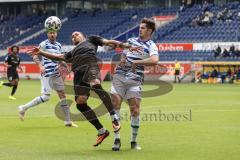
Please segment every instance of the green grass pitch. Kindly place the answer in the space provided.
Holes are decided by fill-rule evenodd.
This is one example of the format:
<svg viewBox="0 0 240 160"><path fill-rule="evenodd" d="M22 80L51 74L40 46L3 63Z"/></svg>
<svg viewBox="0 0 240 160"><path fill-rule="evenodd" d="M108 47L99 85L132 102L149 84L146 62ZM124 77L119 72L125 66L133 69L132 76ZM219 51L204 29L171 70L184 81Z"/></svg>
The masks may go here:
<svg viewBox="0 0 240 160"><path fill-rule="evenodd" d="M130 150L130 122L124 114L129 114L129 109L125 103L122 108L123 117L121 134L122 144L122 150L118 152L112 152L111 148L113 141L113 133L97 148L93 148L97 132L88 122L75 122L80 126L77 128L65 128L62 121L57 118L54 113L54 109L55 105L58 101L56 94L52 94L52 99L48 102L32 109L27 112L25 121L21 122L18 118L17 113L17 106L27 102L40 94L40 82L21 80L16 96L17 101L7 100L11 88L3 87L0 90L0 160L155 160L240 160L240 86L236 85L215 85L193 84L177 84L173 85L173 90L169 93L161 96L150 98L143 98L141 107L142 117L138 140L142 148L141 151ZM100 118L101 122L111 131L111 124L108 114ZM91 106L95 106L101 101L94 99L90 99ZM104 87L109 91L110 82L104 82ZM77 113L75 105L71 105L71 112ZM144 86L144 90L152 90L154 86ZM69 100L74 96L68 95ZM162 116L168 116L168 119ZM174 118L172 116L179 116ZM161 112L161 118L159 112Z"/></svg>

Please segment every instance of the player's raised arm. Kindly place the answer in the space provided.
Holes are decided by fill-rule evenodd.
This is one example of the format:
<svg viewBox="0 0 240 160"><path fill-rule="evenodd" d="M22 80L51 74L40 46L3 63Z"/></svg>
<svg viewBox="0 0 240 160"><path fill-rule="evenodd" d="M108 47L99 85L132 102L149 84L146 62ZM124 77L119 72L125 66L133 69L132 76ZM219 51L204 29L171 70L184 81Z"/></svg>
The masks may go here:
<svg viewBox="0 0 240 160"><path fill-rule="evenodd" d="M159 56L157 55L153 55L148 58L141 60L134 60L133 63L137 65L152 65L157 64L159 60Z"/></svg>
<svg viewBox="0 0 240 160"><path fill-rule="evenodd" d="M137 46L133 46L128 43L126 43L119 41L115 40L111 40L103 39L102 42L103 40L103 45L109 46L114 48L118 47L124 49L128 49L133 51L137 51L141 49L143 47L139 46L141 47Z"/></svg>
<svg viewBox="0 0 240 160"><path fill-rule="evenodd" d="M63 54L48 53L48 52L43 51L36 47L35 47L32 49L27 51L27 53L33 56L36 55L40 55L53 60L64 61L65 61L65 58Z"/></svg>

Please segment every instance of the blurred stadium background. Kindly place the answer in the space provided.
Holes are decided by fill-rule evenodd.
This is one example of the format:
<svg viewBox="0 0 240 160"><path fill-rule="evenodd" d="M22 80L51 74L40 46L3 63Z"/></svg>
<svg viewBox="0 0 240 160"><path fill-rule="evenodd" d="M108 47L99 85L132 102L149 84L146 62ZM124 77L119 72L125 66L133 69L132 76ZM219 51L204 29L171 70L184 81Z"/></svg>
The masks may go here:
<svg viewBox="0 0 240 160"><path fill-rule="evenodd" d="M1 9L0 16L0 31L1 35L0 40L0 61L4 61L4 57L7 53L7 48L14 44L20 46L20 52L23 63L22 65L24 69L20 76L26 78L36 78L38 73L38 68L32 64L32 58L24 53L29 47L36 46L43 40L47 38L43 28L44 21L48 16L55 15L61 18L63 25L58 35L58 40L63 46L63 51L68 51L71 47L71 43L70 36L72 32L78 30L88 35L96 34L105 38L114 39L125 41L130 37L138 35L138 23L143 17L154 18L157 24L158 28L156 32L153 36L153 40L158 44L160 61L158 66L148 68L149 72L145 78L152 80L161 79L172 82L174 70L174 62L176 59L181 62L181 74L182 81L191 82L215 83L220 82L230 83L235 82L240 78L239 64L240 54L240 47L239 43L240 37L240 6L239 1L229 0L217 0L213 1L195 0L129 0L125 1L119 0L98 0L70 1L60 0L56 1L52 0L23 0L0 0ZM99 49L98 57L106 63L103 68L105 74L111 71L107 64L111 61L117 51L106 51L103 49ZM3 65L0 65L0 75L4 78L6 70Z"/></svg>
<svg viewBox="0 0 240 160"><path fill-rule="evenodd" d="M3 87L0 91L0 160L52 159L63 160L70 159L103 160L129 160L136 159L140 160L153 159L193 160L194 159L239 160L240 119L239 98L240 62L240 4L239 0L188 0L184 1L180 0L78 0L0 0L0 77L6 79L6 69L3 63L9 47L13 45L19 45L23 71L19 73L21 78L19 88L16 95L17 101L11 101L6 98L11 89ZM151 97L143 98L141 109L141 117L154 115L152 117L141 121L139 141L143 149L139 152L129 150L130 123L127 119L122 121L123 127L121 132L122 142L122 151L116 153L111 151L113 137L109 138L98 148L94 148L90 145L95 141L95 130L86 122L77 122L80 128L72 129L64 128L62 122L54 115L54 107L58 102L57 95L53 95L51 101L33 109L27 113L25 123L20 122L17 115L17 106L26 102L40 94L40 80L31 80L39 78L39 70L30 57L25 53L27 49L37 45L43 40L47 38L43 26L44 21L47 17L54 15L60 17L62 21L62 27L58 35L58 40L63 46L63 51L72 49L70 37L72 32L78 30L83 32L87 35L95 34L103 37L125 41L130 37L138 35L138 23L144 17L151 17L155 19L158 28L152 39L158 44L160 60L158 65L147 67L146 79L156 82L144 86L144 90L151 91L159 85L159 80L174 82L174 64L177 59L181 65L180 74L183 84L172 84L173 90L168 94ZM109 51L99 47L98 57L103 61L102 70L102 79L107 79L115 65L110 65L119 57L114 57L122 50ZM177 121L171 116L187 114L192 117L185 121ZM107 128L112 128L107 115L100 118ZM154 116L160 116L160 110L162 114L169 115L171 119L161 119ZM101 102L95 99L90 99L90 105L95 106ZM129 109L125 103L121 112L129 114ZM110 82L104 82L104 88L109 90ZM71 113L77 113L76 107L72 106ZM66 78L72 81L72 74ZM68 99L73 99L73 95L68 95Z"/></svg>

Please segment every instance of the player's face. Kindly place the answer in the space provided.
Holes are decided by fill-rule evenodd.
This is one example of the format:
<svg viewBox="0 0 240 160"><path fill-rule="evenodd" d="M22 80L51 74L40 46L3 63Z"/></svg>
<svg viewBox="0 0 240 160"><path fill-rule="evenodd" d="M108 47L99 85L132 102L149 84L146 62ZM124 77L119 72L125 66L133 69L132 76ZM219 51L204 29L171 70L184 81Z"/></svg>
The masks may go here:
<svg viewBox="0 0 240 160"><path fill-rule="evenodd" d="M18 50L17 47L14 47L12 50L13 54L17 54Z"/></svg>
<svg viewBox="0 0 240 160"><path fill-rule="evenodd" d="M147 28L147 27L145 23L141 23L140 25L139 32L139 37L142 39L146 38L151 37L152 30Z"/></svg>
<svg viewBox="0 0 240 160"><path fill-rule="evenodd" d="M57 32L48 32L47 35L49 40L52 42L56 41L57 36Z"/></svg>
<svg viewBox="0 0 240 160"><path fill-rule="evenodd" d="M73 32L72 35L72 41L73 45L77 45L77 44L82 42L84 39L83 35L79 32Z"/></svg>

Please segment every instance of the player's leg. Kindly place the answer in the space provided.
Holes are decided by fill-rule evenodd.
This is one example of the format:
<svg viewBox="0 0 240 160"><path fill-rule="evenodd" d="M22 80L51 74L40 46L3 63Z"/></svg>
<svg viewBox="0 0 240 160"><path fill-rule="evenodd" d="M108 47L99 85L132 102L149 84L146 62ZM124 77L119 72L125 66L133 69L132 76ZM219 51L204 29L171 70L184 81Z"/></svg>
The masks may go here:
<svg viewBox="0 0 240 160"><path fill-rule="evenodd" d="M117 94L113 94L111 95L112 99L112 102L116 113L119 118L119 123L120 121L120 111L122 100L121 96ZM112 147L112 150L115 151L119 151L121 146L120 134L120 130L116 131L114 133L114 143Z"/></svg>
<svg viewBox="0 0 240 160"><path fill-rule="evenodd" d="M1 82L1 86L2 85L9 87L12 87L12 84L10 82L6 83L5 84L2 80Z"/></svg>
<svg viewBox="0 0 240 160"><path fill-rule="evenodd" d="M65 120L64 123L66 127L79 127L71 121L70 112L70 108L68 104L67 103L65 94L64 90L59 90L57 91L56 91L59 97L60 101L60 106L65 116Z"/></svg>
<svg viewBox="0 0 240 160"><path fill-rule="evenodd" d="M40 104L41 103L47 102L50 98L50 94L41 94L43 95L34 98L34 99L27 103L23 105L21 105L18 107L19 113L19 117L23 122L25 114L27 110Z"/></svg>
<svg viewBox="0 0 240 160"><path fill-rule="evenodd" d="M176 74L177 71L175 69L174 78L174 83L176 83L177 79L177 72Z"/></svg>
<svg viewBox="0 0 240 160"><path fill-rule="evenodd" d="M13 76L13 72L8 70L7 73L7 77L9 82L5 83L4 83L2 80L0 84L8 87L12 87L13 85L12 86Z"/></svg>
<svg viewBox="0 0 240 160"><path fill-rule="evenodd" d="M140 82L129 80L127 83L129 87L128 91L126 93L126 99L128 99L128 103L130 108L131 116L131 127L132 131L131 136L131 148L134 149L140 150L141 148L137 143L137 138L138 132L140 125L140 111L141 93L142 87Z"/></svg>
<svg viewBox="0 0 240 160"><path fill-rule="evenodd" d="M98 65L96 65L97 63L96 61L96 64L92 65L91 63L88 67L88 69L86 73L85 71L83 78L82 76L82 81L90 85L91 89L97 94L107 109L110 114L112 122L114 132L120 130L121 126L118 120L118 116L116 114L114 110L110 96L103 88L101 84L100 78L100 71Z"/></svg>
<svg viewBox="0 0 240 160"><path fill-rule="evenodd" d="M178 82L181 83L180 74L178 74L177 79L178 77Z"/></svg>
<svg viewBox="0 0 240 160"><path fill-rule="evenodd" d="M140 109L140 99L138 98L132 98L128 100L129 108L130 106L131 118L131 126L132 130L131 139L131 149L134 149L141 150L141 147L138 145L137 140L138 132L140 125L140 119L139 115Z"/></svg>
<svg viewBox="0 0 240 160"><path fill-rule="evenodd" d="M175 80L177 82L177 80L178 80L178 83L181 83L181 79L180 79L180 70L177 70L175 72L176 79ZM178 79L176 80L176 79Z"/></svg>
<svg viewBox="0 0 240 160"><path fill-rule="evenodd" d="M52 85L51 88L55 90L57 93L60 100L60 106L65 116L65 122L64 122L66 127L78 127L77 125L72 122L71 123L70 112L70 108L68 104L67 103L65 93L64 81L63 81L62 77L50 77L50 81L51 81L50 85Z"/></svg>
<svg viewBox="0 0 240 160"><path fill-rule="evenodd" d="M107 92L103 89L99 79L94 79L90 81L90 85L91 87L94 91L99 97L103 103L105 105L107 109L110 114L112 122L112 124L114 132L116 132L120 130L121 126L119 121L119 117L117 115L115 111L112 103L111 98Z"/></svg>
<svg viewBox="0 0 240 160"><path fill-rule="evenodd" d="M17 71L15 74L14 72L14 78L13 76L14 79L12 85L13 86L12 89L11 96L9 96L9 99L17 99L12 95L14 95L16 91L18 86L19 78Z"/></svg>
<svg viewBox="0 0 240 160"><path fill-rule="evenodd" d="M90 85L86 83L84 83L83 78L84 72L80 71L74 73L74 85L75 99L77 108L84 116L98 131L97 141L95 145L94 143L94 146L97 146L102 143L103 140L109 135L109 131L106 130L100 122L97 117L94 111L88 106L87 101L88 98L90 94Z"/></svg>
<svg viewBox="0 0 240 160"><path fill-rule="evenodd" d="M9 82L7 83L2 82L0 83L1 87L3 85L8 87L12 87L12 91L10 96L8 98L12 100L16 100L17 99L13 96L17 88L18 80L18 75L17 73L12 71L13 70L8 70L7 73L7 77Z"/></svg>
<svg viewBox="0 0 240 160"><path fill-rule="evenodd" d="M111 93L112 103L115 111L118 117L118 118L120 122L120 110L123 98L125 96L126 88L124 85L123 81L122 81L124 77L123 77L119 75L114 75L113 77L111 89ZM112 150L115 151L119 151L121 146L120 135L120 131L115 131L114 134L114 143L112 147Z"/></svg>
<svg viewBox="0 0 240 160"><path fill-rule="evenodd" d="M16 99L13 95L15 94L18 84L18 79L13 79L15 80L10 81L10 86L11 84L12 88L11 94L8 98L12 100L16 100Z"/></svg>
<svg viewBox="0 0 240 160"><path fill-rule="evenodd" d="M18 86L19 79L15 79L13 85L11 95L12 96L15 94Z"/></svg>
<svg viewBox="0 0 240 160"><path fill-rule="evenodd" d="M52 89L49 84L50 83L49 81L49 77L42 77L41 80L41 94L43 95L34 98L34 99L27 103L18 107L19 113L19 118L22 120L24 120L24 116L26 111L31 108L36 106L42 103L47 102L50 98L50 94L52 90Z"/></svg>
<svg viewBox="0 0 240 160"><path fill-rule="evenodd" d="M109 136L109 131L105 129L98 119L94 111L88 106L87 102L88 96L84 95L80 95L82 96L76 96L77 109L81 112L88 121L97 129L98 133L96 143L92 146L96 146L95 147L102 143L102 142L105 138ZM80 89L79 86L78 88Z"/></svg>

